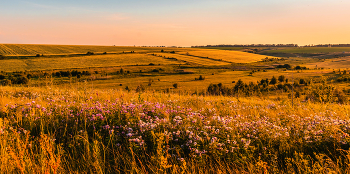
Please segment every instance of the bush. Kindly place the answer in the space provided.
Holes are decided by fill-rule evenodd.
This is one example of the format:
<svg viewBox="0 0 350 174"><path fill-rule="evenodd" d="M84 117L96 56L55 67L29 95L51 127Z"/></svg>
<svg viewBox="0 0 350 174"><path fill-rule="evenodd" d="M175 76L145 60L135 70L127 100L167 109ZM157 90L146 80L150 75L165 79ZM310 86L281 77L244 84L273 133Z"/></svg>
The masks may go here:
<svg viewBox="0 0 350 174"><path fill-rule="evenodd" d="M94 53L89 51L89 52L86 53L86 55L94 55Z"/></svg>
<svg viewBox="0 0 350 174"><path fill-rule="evenodd" d="M5 76L1 74L0 75L0 80L6 79L5 78Z"/></svg>
<svg viewBox="0 0 350 174"><path fill-rule="evenodd" d="M0 55L0 60L7 58L6 57L2 55Z"/></svg>
<svg viewBox="0 0 350 174"><path fill-rule="evenodd" d="M174 88L178 88L178 84L176 83L174 83L173 86Z"/></svg>
<svg viewBox="0 0 350 174"><path fill-rule="evenodd" d="M283 65L278 65L277 68L282 68L291 69L291 66L289 64L285 64Z"/></svg>
<svg viewBox="0 0 350 174"><path fill-rule="evenodd" d="M284 82L285 81L285 77L286 76L282 75L278 77L278 81L280 82Z"/></svg>
<svg viewBox="0 0 350 174"><path fill-rule="evenodd" d="M270 84L275 85L277 83L277 79L273 76L270 82Z"/></svg>
<svg viewBox="0 0 350 174"><path fill-rule="evenodd" d="M13 85L14 84L28 84L29 80L27 77L23 76L15 78L13 78L11 80Z"/></svg>
<svg viewBox="0 0 350 174"><path fill-rule="evenodd" d="M27 78L30 79L32 78L32 74L27 74Z"/></svg>
<svg viewBox="0 0 350 174"><path fill-rule="evenodd" d="M144 92L145 91L145 87L141 84L142 85L137 86L136 91L137 92Z"/></svg>
<svg viewBox="0 0 350 174"><path fill-rule="evenodd" d="M0 84L4 86L7 86L12 84L12 81L8 79L3 79L5 80L2 80Z"/></svg>

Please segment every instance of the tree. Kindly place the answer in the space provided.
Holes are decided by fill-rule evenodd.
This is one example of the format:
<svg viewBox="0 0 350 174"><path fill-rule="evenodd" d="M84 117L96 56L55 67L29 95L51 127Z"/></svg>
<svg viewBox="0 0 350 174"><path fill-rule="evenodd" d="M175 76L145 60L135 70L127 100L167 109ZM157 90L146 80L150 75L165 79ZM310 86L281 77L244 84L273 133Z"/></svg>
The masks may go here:
<svg viewBox="0 0 350 174"><path fill-rule="evenodd" d="M6 57L0 54L0 60L3 59L7 58Z"/></svg>
<svg viewBox="0 0 350 174"><path fill-rule="evenodd" d="M174 83L173 86L174 88L178 88L178 84L176 83Z"/></svg>
<svg viewBox="0 0 350 174"><path fill-rule="evenodd" d="M284 82L285 81L285 77L286 76L282 75L278 77L278 81L280 82Z"/></svg>
<svg viewBox="0 0 350 174"><path fill-rule="evenodd" d="M270 84L275 85L277 83L277 79L273 76L270 82Z"/></svg>

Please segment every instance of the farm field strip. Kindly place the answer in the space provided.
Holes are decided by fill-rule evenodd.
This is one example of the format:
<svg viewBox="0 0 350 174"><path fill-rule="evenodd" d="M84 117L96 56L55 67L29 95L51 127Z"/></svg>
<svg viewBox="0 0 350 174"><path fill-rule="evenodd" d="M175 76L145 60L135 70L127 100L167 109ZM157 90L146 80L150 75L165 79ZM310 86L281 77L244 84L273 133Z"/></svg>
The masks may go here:
<svg viewBox="0 0 350 174"><path fill-rule="evenodd" d="M295 48L293 47L291 48L282 48L274 50L268 50L264 52L269 53L327 53L346 52L350 52L350 47L308 47L302 48L304 47L299 47Z"/></svg>
<svg viewBox="0 0 350 174"><path fill-rule="evenodd" d="M305 66L311 69L314 68L325 68L336 69L342 68L340 69L346 68L346 69L350 67L350 57L344 57L342 58L338 58L327 60L321 62L309 63L305 64Z"/></svg>
<svg viewBox="0 0 350 174"><path fill-rule="evenodd" d="M196 50L191 48L177 48L155 47L142 47L120 46L102 46L80 45L51 45L29 44L0 44L0 54L7 56L32 56L38 54L56 55L59 54L84 54L88 52L102 53L105 52L121 53L124 51L128 52L132 51L139 52L159 52L163 49L169 51L178 50L183 51L192 50Z"/></svg>
<svg viewBox="0 0 350 174"><path fill-rule="evenodd" d="M219 50L207 49L203 49L196 51L180 52L180 54L187 54L195 56L206 57L221 60L234 63L248 63L260 61L263 59L270 56L268 56L255 54L238 51Z"/></svg>
<svg viewBox="0 0 350 174"><path fill-rule="evenodd" d="M156 64L176 64L179 62L167 60L166 59L145 54L138 54L133 54L109 55L98 55L86 56L63 58L48 58L26 59L12 59L0 60L1 64L0 71L12 72L15 71L29 71L42 70L63 69L78 68L101 67L119 66L138 65L147 65L151 63Z"/></svg>
<svg viewBox="0 0 350 174"><path fill-rule="evenodd" d="M179 60L191 62L201 65L228 65L229 63L218 61L211 60L209 59L201 58L190 56L181 55L177 54L167 53L157 53L157 55L165 56L167 58L175 58Z"/></svg>

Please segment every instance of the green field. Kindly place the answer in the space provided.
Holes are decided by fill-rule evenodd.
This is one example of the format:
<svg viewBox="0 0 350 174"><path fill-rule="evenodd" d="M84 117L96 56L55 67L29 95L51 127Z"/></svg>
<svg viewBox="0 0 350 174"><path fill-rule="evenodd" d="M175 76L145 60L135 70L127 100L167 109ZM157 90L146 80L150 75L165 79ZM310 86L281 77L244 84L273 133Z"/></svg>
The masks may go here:
<svg viewBox="0 0 350 174"><path fill-rule="evenodd" d="M279 48L272 50L268 50L264 52L269 53L302 53L300 54L304 53L308 54L313 53L335 53L350 52L350 48L348 47L297 47L299 48L291 47L289 48L287 47L283 48Z"/></svg>

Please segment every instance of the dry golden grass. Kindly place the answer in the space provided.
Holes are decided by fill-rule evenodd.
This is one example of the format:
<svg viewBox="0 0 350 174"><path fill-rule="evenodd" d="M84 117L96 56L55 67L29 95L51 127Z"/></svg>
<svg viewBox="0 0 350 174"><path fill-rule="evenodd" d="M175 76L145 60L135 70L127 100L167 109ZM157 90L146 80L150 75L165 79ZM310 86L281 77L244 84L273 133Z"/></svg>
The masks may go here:
<svg viewBox="0 0 350 174"><path fill-rule="evenodd" d="M322 60L318 62L305 64L305 66L311 69L316 68L325 68L336 69L336 70L340 68L340 69L349 68L350 66L350 57L341 57L343 58L338 58Z"/></svg>
<svg viewBox="0 0 350 174"><path fill-rule="evenodd" d="M24 88L0 87L0 173L349 173L350 156L349 148L349 105L344 105L325 103L303 103L295 102L293 107L289 101L279 102L257 98L232 98L220 96L201 96L177 95L147 92L143 93L131 93L115 90L77 90L70 88Z"/></svg>
<svg viewBox="0 0 350 174"><path fill-rule="evenodd" d="M0 60L1 64L0 71L10 72L17 71L26 71L46 70L63 69L78 68L101 67L121 66L134 65L147 65L151 63L164 65L169 64L177 64L177 61L172 61L159 57L152 56L147 54L139 54L135 53L133 54L118 54L96 55L87 56L71 57L45 58L19 59L12 59Z"/></svg>
<svg viewBox="0 0 350 174"><path fill-rule="evenodd" d="M168 58L175 58L179 60L194 63L200 65L226 65L231 64L226 62L220 61L211 60L206 58L200 58L192 56L183 55L168 53L157 53L156 55L162 56Z"/></svg>
<svg viewBox="0 0 350 174"><path fill-rule="evenodd" d="M149 51L153 52L155 51L160 52L162 49L167 51L176 50L183 50L181 51L192 50L189 48L180 48L146 47L142 47L120 46L104 46L82 45L50 45L28 44L0 44L0 55L11 56L32 56L37 54L52 55L80 54L84 54L88 52L101 53L105 52L114 53L120 53L124 51L127 52L133 51L138 52L149 52Z"/></svg>
<svg viewBox="0 0 350 174"><path fill-rule="evenodd" d="M186 54L203 57L207 57L209 58L221 60L234 63L248 63L260 61L263 59L265 59L267 57L271 58L272 57L261 55L244 52L239 51L223 50L202 49L201 49L199 50L184 52L179 52L182 54Z"/></svg>

